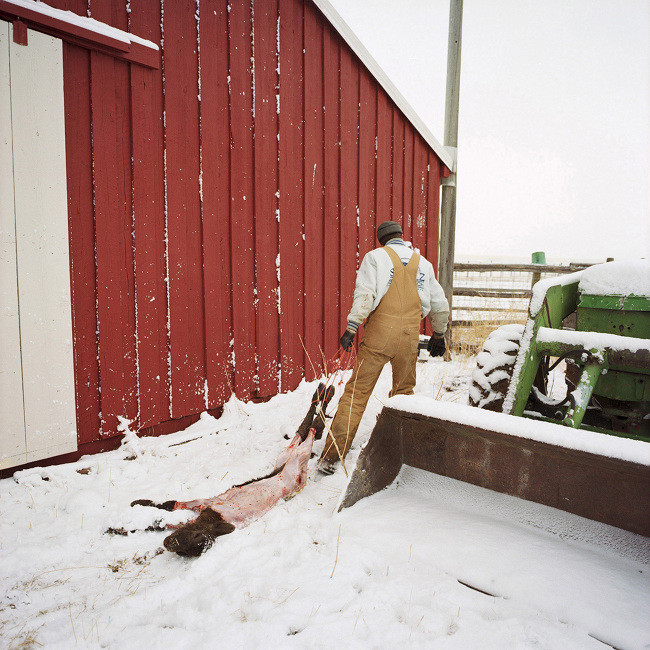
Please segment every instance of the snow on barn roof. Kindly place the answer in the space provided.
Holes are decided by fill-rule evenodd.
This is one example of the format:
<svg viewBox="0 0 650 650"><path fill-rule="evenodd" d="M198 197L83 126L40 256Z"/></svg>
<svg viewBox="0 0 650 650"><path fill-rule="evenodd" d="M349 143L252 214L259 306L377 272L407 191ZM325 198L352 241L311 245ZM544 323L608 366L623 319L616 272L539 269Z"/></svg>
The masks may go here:
<svg viewBox="0 0 650 650"><path fill-rule="evenodd" d="M91 18L77 15L73 11L57 9L37 0L2 0L1 4L10 5L54 19L68 25L72 25L96 34L104 36L126 44L135 43L158 51L158 45L150 41Z"/></svg>
<svg viewBox="0 0 650 650"><path fill-rule="evenodd" d="M315 4L363 63L427 143L442 161L451 171L455 173L455 149L444 146L438 141L419 115L397 88L385 72L345 21L328 0L312 0Z"/></svg>

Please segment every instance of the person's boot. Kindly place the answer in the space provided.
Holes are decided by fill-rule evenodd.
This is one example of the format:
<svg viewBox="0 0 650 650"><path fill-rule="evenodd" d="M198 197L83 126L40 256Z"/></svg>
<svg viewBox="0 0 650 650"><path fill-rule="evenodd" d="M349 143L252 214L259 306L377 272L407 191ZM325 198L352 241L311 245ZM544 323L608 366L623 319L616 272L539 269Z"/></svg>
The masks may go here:
<svg viewBox="0 0 650 650"><path fill-rule="evenodd" d="M212 509L206 509L201 512L196 520L177 530L166 538L163 542L164 547L168 550L183 556L196 557L211 547L217 537L228 534L235 530L235 526L223 520L222 515Z"/></svg>
<svg viewBox="0 0 650 650"><path fill-rule="evenodd" d="M319 463L317 470L319 474L325 476L329 476L335 473L337 469L338 463L335 461L323 461Z"/></svg>

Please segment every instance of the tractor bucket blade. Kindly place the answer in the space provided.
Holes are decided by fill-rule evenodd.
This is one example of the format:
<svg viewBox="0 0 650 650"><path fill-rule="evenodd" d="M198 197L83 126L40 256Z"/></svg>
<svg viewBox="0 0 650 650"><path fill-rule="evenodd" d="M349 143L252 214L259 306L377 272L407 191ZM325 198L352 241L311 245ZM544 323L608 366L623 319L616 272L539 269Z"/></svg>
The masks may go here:
<svg viewBox="0 0 650 650"><path fill-rule="evenodd" d="M359 500L388 486L397 476L403 464L549 506L650 537L650 465L553 444L477 426L475 416L472 424L462 422L462 409L473 411L473 407L458 406L460 416L451 421L443 416L425 415L384 407L369 440L361 452L339 509L351 506ZM514 426L525 432L532 421L501 414L483 412L488 423L495 416L508 419L510 432ZM536 422L547 427L553 432L562 425ZM619 439L618 443L643 444ZM590 432L590 436L611 436ZM569 429L566 434L576 433Z"/></svg>
<svg viewBox="0 0 650 650"><path fill-rule="evenodd" d="M369 439L359 455L356 467L348 483L347 489L339 509L352 506L359 500L383 489L392 483L398 475L403 463L402 442L402 413L384 408L380 415Z"/></svg>

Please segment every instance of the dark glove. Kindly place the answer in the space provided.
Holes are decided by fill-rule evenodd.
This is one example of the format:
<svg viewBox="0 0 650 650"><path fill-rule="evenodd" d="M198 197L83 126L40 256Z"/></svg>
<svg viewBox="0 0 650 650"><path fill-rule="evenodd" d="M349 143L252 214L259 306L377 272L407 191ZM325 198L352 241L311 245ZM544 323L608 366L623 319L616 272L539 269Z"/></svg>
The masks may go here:
<svg viewBox="0 0 650 650"><path fill-rule="evenodd" d="M434 338L434 336L431 336L427 345L427 349L432 357L443 356L446 349L446 345L445 341L444 336L440 338Z"/></svg>
<svg viewBox="0 0 650 650"><path fill-rule="evenodd" d="M351 349L352 345L356 332L351 331L346 329L346 330L343 334L340 339L340 345L345 351L349 351Z"/></svg>

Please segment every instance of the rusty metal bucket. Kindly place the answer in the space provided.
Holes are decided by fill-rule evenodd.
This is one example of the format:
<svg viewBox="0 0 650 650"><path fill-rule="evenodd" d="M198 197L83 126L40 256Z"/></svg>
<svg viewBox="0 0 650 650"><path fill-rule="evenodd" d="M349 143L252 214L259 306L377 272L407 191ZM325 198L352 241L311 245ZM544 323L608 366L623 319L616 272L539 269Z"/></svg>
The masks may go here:
<svg viewBox="0 0 650 650"><path fill-rule="evenodd" d="M360 499L378 492L393 482L404 464L562 510L650 537L650 466L502 433L429 415L422 415L384 406L369 440L361 452L338 510L351 506ZM512 418L526 428L528 420L522 418Z"/></svg>

